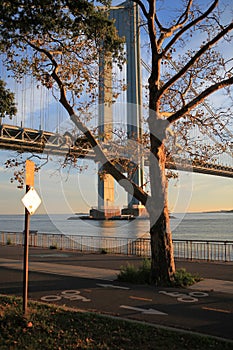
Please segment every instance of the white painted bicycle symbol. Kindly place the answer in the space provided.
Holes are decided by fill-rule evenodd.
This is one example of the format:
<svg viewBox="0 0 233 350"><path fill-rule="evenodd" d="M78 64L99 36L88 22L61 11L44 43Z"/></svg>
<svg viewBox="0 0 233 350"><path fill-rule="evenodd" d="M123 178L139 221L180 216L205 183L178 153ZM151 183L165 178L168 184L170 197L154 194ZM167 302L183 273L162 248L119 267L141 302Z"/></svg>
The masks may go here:
<svg viewBox="0 0 233 350"><path fill-rule="evenodd" d="M195 292L191 292L187 294L183 293L175 292L159 291L159 293L167 295L172 297L176 297L178 302L189 302L187 303L197 302L198 300L198 298L206 297L210 294L203 292L198 292L200 291Z"/></svg>
<svg viewBox="0 0 233 350"><path fill-rule="evenodd" d="M74 301L75 300L79 300L84 302L88 302L92 300L84 297L85 296L80 295L80 291L76 290L64 290L66 291L62 291L60 295L50 295L44 296L40 298L42 301L51 302L58 301L62 299L62 298Z"/></svg>

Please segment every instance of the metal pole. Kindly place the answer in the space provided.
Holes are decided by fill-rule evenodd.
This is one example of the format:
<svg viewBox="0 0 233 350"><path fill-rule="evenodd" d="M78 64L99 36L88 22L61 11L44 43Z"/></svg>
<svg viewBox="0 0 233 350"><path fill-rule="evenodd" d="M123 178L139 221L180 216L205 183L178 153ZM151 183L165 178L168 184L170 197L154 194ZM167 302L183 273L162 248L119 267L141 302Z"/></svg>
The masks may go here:
<svg viewBox="0 0 233 350"><path fill-rule="evenodd" d="M30 219L30 215L26 207L25 209L25 226L24 235L25 233L24 242L24 261L23 280L23 310L24 316L27 316L28 293L28 265L29 245L29 233ZM26 185L26 193L29 191L30 187L29 185Z"/></svg>

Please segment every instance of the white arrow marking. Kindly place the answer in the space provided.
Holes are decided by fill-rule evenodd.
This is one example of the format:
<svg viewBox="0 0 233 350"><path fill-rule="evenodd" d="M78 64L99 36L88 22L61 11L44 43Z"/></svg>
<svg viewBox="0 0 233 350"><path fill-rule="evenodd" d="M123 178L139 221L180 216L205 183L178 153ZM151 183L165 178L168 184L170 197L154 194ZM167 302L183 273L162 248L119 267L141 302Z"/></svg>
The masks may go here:
<svg viewBox="0 0 233 350"><path fill-rule="evenodd" d="M121 308L137 311L141 312L142 314L159 315L167 315L167 314L154 309L145 309L134 307L129 306L125 305L121 305L120 308Z"/></svg>
<svg viewBox="0 0 233 350"><path fill-rule="evenodd" d="M125 287L123 287L110 284L95 284L98 286L106 288L112 288L119 289L128 290L131 288Z"/></svg>

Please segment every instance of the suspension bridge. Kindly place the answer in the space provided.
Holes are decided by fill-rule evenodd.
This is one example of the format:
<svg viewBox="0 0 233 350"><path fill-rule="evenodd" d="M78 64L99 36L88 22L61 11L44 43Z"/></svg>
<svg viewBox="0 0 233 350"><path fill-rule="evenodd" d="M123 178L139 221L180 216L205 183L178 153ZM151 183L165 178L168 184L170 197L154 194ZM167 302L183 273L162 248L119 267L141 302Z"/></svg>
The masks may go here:
<svg viewBox="0 0 233 350"><path fill-rule="evenodd" d="M6 120L5 124L0 123L0 148L25 153L51 154L79 159L85 158L95 160L95 154L84 136L77 136L73 139L60 126L64 121L64 115L59 103L54 101L49 90L42 87L38 87L33 79L25 77L20 85L12 82L18 104L18 114L14 120ZM149 72L150 68L140 55L139 15L137 6L128 6L127 2L111 10L111 15L114 19L120 36L124 36L126 40L127 63L124 74L128 88L123 95L124 103L128 105L125 110L124 120L117 120L126 125L128 137L134 139L135 135L140 139L142 130L142 82L141 73L142 67ZM216 162L216 157L208 159L199 157L175 156L167 160L166 168L180 170L231 178L233 177L232 154L222 151ZM99 94L97 124L101 135L109 134L109 127L113 128L114 120L114 107L105 102L113 97L108 86L112 84L112 72L107 66L103 57L100 75L100 90ZM103 208L110 203L114 203L114 181L112 177L107 175L106 179L98 178L98 209ZM144 153L140 160L133 179L140 187L143 183L143 167L148 165L148 152ZM116 152L112 152L112 147L104 135L101 141L103 149L107 152L110 159L116 157ZM207 135L207 142L218 144L221 150L222 145L211 135ZM129 195L128 200L129 206L139 204L135 198ZM207 113L214 114L213 110L204 102L203 107ZM125 150L118 146L118 157L125 157ZM6 79L6 71L3 64L0 68L2 77ZM227 129L228 138L232 140L232 133ZM175 63L171 62L174 70L178 69ZM194 95L196 91L192 88Z"/></svg>
<svg viewBox="0 0 233 350"><path fill-rule="evenodd" d="M19 127L18 126L1 124L0 127L0 149L17 151L21 153L27 153L50 154L67 157L73 157L77 159L83 159L83 158L95 160L96 155L85 137L81 136L77 138L73 143L72 140L67 140L67 136L52 132ZM224 177L233 178L233 167L205 161L198 159L188 160L181 157L175 157L175 159L167 161L166 166L169 169L188 171L192 171L196 173L200 173ZM102 143L103 149L110 150L109 154L111 159L111 152L109 144ZM121 156L125 157L125 152L123 151ZM147 166L147 161L144 162Z"/></svg>

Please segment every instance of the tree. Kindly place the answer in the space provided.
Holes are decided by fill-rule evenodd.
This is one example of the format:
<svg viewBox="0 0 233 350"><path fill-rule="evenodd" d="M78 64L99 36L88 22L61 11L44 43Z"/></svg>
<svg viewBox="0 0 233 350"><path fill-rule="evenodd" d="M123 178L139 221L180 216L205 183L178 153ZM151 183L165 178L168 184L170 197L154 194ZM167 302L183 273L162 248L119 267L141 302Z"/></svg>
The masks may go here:
<svg viewBox="0 0 233 350"><path fill-rule="evenodd" d="M148 81L149 85L149 113L148 121L150 132L150 151L155 156L150 158L150 166L151 204L147 206L150 214L151 228L152 271L155 280L169 281L174 274L175 268L172 247L172 239L169 224L167 190L167 182L165 174L165 167L166 155L165 148L166 130L169 125L178 121L185 122L187 117L193 121L200 121L192 112L206 98L218 90L233 85L232 69L220 54L213 49L222 39L231 40L227 35L233 30L233 23L221 24L217 13L218 0L212 1L209 6L201 6L201 3L190 0L181 2L180 10L175 18L165 23L159 20L159 12L156 7L157 2L153 0L146 2L134 0L140 6L147 27L150 41L151 57L151 74ZM197 35L198 31L203 41L197 49L187 48L185 52L180 55L180 66L174 74L167 73L162 81L161 65L172 59L177 47L184 52L185 42L191 39L193 35ZM163 118L163 112L168 112L169 117ZM198 93L193 92L194 85Z"/></svg>
<svg viewBox="0 0 233 350"><path fill-rule="evenodd" d="M194 123L202 127L215 126L217 122L221 127L215 127L215 131L221 138L220 131L225 119L206 117L201 109L201 104L207 97L221 89L229 89L233 82L231 60L217 52L218 47L223 41L226 45L230 43L229 33L233 30L233 24L221 23L221 13L217 0L213 0L209 6L201 1L184 0L176 4L173 19L168 16L159 18L159 14L168 3L171 7L171 2L150 0L146 2L139 0L132 0L128 2L140 6L143 19L142 25L147 27L150 49L151 72L148 80L149 102L149 112L148 119L150 156L149 161L150 185L150 195L126 176L104 153L98 140L88 127L86 121L81 119L80 114L95 97L97 84L93 70L99 65L95 63L102 50L111 52L113 59L121 63L124 57L118 54L123 40L118 38L111 21L106 17L106 13L84 0L75 2L67 0L54 2L49 0L39 1L30 1L2 1L1 28L1 46L7 55L7 65L15 71L17 78L29 71L44 85L50 88L56 86L60 102L65 108L74 124L81 130L94 150L97 160L104 165L104 171L112 175L117 182L129 193L133 187L133 195L147 208L150 218L150 226L152 261L151 270L153 281L157 284L169 284L173 279L175 271L171 231L169 221L167 191L167 180L165 172L166 152L165 142L168 128L173 125L176 133L180 124L187 132ZM84 104L83 98L86 94L88 97ZM194 37L195 47L191 44ZM179 60L179 66L173 62ZM169 64L173 64L173 70Z"/></svg>
<svg viewBox="0 0 233 350"><path fill-rule="evenodd" d="M8 89L6 88L6 84L4 81L0 80L0 99L1 103L0 108L0 120L6 116L8 116L11 118L15 115L17 111L14 98L14 94Z"/></svg>

